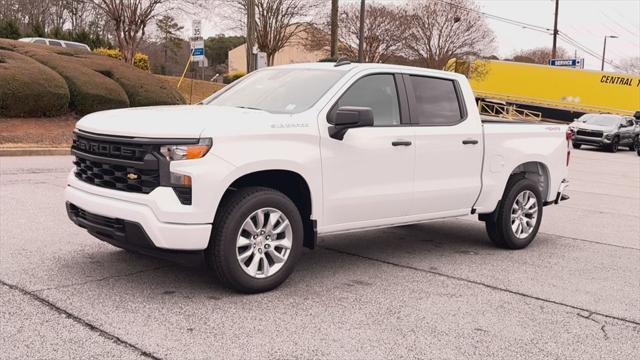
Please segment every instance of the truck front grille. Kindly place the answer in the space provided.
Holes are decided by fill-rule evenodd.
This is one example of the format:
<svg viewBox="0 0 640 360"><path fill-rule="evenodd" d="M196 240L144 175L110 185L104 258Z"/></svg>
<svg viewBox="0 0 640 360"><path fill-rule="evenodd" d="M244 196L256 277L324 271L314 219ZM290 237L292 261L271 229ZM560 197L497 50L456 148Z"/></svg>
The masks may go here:
<svg viewBox="0 0 640 360"><path fill-rule="evenodd" d="M598 138L602 138L603 134L603 132L602 131L594 130L588 130L578 129L577 131L577 135L580 136Z"/></svg>
<svg viewBox="0 0 640 360"><path fill-rule="evenodd" d="M153 144L144 144L128 139L81 133L77 133L72 146L72 151L75 156L75 175L79 180L96 186L130 192L149 193L159 186L161 181L160 170L160 163L157 146Z"/></svg>
<svg viewBox="0 0 640 360"><path fill-rule="evenodd" d="M82 157L76 153L76 160L73 162L76 167L75 176L79 179L83 181L97 186L114 189L132 192L149 193L160 185L160 177L157 169L142 169L135 167L113 164L103 162L93 161Z"/></svg>

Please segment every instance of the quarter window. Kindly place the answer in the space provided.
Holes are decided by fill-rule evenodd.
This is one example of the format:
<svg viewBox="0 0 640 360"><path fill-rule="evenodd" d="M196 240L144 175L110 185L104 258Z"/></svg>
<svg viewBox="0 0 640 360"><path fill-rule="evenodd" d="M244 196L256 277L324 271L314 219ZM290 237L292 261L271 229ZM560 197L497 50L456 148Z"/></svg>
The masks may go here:
<svg viewBox="0 0 640 360"><path fill-rule="evenodd" d="M367 107L372 109L374 117L374 126L391 126L400 124L400 115L398 95L394 75L390 74L377 74L367 76L356 81L342 96L334 109L346 106Z"/></svg>
<svg viewBox="0 0 640 360"><path fill-rule="evenodd" d="M445 79L416 76L410 76L411 82L415 96L415 103L412 112L412 121L422 125L454 125L460 122L463 117L454 81Z"/></svg>

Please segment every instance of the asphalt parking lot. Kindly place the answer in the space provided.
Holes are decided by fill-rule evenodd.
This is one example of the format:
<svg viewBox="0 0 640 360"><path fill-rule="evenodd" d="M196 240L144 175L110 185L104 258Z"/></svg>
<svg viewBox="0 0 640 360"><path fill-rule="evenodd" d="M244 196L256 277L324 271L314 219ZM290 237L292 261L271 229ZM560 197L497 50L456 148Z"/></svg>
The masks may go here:
<svg viewBox="0 0 640 360"><path fill-rule="evenodd" d="M67 358L242 359L303 358L358 359L399 358L607 358L630 359L640 355L640 157L627 150L615 154L585 149L571 152L569 201L559 206L545 208L541 232L530 248L520 251L496 250L488 241L482 224L469 217L390 229L321 237L320 249L306 252L293 276L282 287L270 293L248 296L225 291L202 269L185 268L164 261L128 253L98 241L67 221L62 194L72 157L40 157L0 158L0 358Z"/></svg>

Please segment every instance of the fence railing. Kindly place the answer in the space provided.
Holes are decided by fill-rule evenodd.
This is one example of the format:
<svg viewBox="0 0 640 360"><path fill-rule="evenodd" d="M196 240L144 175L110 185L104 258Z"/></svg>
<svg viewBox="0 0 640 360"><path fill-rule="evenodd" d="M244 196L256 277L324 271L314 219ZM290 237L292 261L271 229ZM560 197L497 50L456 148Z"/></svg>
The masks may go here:
<svg viewBox="0 0 640 360"><path fill-rule="evenodd" d="M484 115L513 120L540 121L543 115L540 112L518 108L512 105L506 105L480 101L478 104L478 108L481 115Z"/></svg>

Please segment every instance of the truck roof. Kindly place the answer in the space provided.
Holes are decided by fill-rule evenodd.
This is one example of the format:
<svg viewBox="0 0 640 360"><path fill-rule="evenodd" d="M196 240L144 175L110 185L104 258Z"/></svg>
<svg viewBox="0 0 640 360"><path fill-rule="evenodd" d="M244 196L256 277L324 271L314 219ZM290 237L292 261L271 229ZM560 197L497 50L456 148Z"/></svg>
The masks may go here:
<svg viewBox="0 0 640 360"><path fill-rule="evenodd" d="M313 69L332 70L336 71L349 72L367 70L374 70L400 72L418 72L425 75L440 76L445 75L449 78L467 79L464 75L448 71L425 68L400 65L377 63L353 63L336 66L336 63L332 62L312 62L310 63L300 63L274 66L273 68Z"/></svg>

